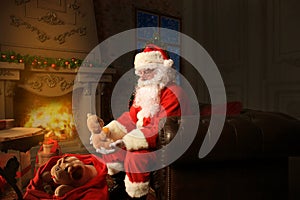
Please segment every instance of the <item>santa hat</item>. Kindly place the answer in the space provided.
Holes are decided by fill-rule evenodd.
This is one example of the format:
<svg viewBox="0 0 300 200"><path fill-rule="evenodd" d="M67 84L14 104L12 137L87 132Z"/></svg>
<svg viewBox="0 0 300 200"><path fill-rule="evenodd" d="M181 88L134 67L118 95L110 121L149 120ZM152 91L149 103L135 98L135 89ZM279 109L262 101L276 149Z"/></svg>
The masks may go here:
<svg viewBox="0 0 300 200"><path fill-rule="evenodd" d="M138 53L135 57L134 63L135 67L135 70L148 69L153 69L160 66L168 67L172 67L174 62L173 61L173 60L169 58L166 52L161 48L153 44L148 44L143 51L144 52Z"/></svg>

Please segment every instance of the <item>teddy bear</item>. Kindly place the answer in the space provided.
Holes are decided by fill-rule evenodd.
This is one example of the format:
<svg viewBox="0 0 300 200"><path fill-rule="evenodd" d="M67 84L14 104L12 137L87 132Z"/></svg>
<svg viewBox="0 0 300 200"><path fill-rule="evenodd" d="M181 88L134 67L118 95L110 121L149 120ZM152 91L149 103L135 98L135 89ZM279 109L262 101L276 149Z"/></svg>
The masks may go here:
<svg viewBox="0 0 300 200"><path fill-rule="evenodd" d="M116 128L110 124L109 124L106 126L104 126L104 124L103 120L96 115L88 113L87 116L87 126L89 130L92 134L99 134L99 138L101 143L101 146L107 149L110 149L110 143L115 142L118 140L122 139L125 134L124 132L120 131L115 131Z"/></svg>
<svg viewBox="0 0 300 200"><path fill-rule="evenodd" d="M52 179L50 171L46 171L41 174L42 183L42 187L47 194L53 195L54 193L55 185L53 180Z"/></svg>
<svg viewBox="0 0 300 200"><path fill-rule="evenodd" d="M72 190L77 187L83 186L85 184L93 178L97 176L97 172L96 168L92 165L89 165L85 164L76 157L74 156L67 156L59 159L56 163L51 169L50 174L50 176L52 180L57 186L54 191L54 195L59 197L63 196L68 192ZM43 178L45 182L50 181L49 178L49 171L48 173L47 171L43 173L42 178ZM48 187L44 187L45 191L46 190L48 189L50 194L52 193L50 188Z"/></svg>

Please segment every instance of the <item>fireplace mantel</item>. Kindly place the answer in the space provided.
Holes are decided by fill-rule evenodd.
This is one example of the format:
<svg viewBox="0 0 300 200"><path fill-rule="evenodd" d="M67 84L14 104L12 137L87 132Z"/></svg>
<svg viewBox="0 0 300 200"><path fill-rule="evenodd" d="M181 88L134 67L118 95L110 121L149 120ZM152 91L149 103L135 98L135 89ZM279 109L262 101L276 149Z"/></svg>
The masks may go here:
<svg viewBox="0 0 300 200"><path fill-rule="evenodd" d="M73 90L74 82L75 78L83 83L92 83L96 84L101 83L107 83L112 82L112 76L115 72L115 70L110 68L105 70L102 68L91 68L85 67L87 68L81 68L79 73L77 69L68 69L56 70L51 68L47 69L34 69L24 70L21 74L21 78L18 84L18 86L30 92L38 95L52 97L65 95ZM102 75L100 80L98 81L100 75Z"/></svg>

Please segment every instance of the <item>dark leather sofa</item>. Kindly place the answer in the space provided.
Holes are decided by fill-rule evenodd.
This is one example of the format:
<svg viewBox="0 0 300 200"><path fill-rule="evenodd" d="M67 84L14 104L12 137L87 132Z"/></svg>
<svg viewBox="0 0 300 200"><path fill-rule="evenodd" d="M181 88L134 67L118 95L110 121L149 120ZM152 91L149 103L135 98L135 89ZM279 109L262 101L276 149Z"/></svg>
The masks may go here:
<svg viewBox="0 0 300 200"><path fill-rule="evenodd" d="M215 200L266 199L291 199L289 182L290 178L289 167L289 159L300 155L300 121L287 115L281 113L257 111L258 110L243 109L239 114L226 117L225 123L220 138L210 153L205 158L199 159L198 154L210 122L210 116L200 117L198 130L195 138L190 146L181 157L170 165L153 173L152 184L157 199L162 200L168 199L175 200L183 199L190 200L194 199L209 200ZM177 117L169 117L161 121L158 142L161 148L168 148L168 145L177 133L184 143L185 136L182 134L187 134L190 127L189 121L193 120L193 116L179 118ZM159 158L161 162L168 158L168 154L162 154ZM185 131L179 130L183 128Z"/></svg>

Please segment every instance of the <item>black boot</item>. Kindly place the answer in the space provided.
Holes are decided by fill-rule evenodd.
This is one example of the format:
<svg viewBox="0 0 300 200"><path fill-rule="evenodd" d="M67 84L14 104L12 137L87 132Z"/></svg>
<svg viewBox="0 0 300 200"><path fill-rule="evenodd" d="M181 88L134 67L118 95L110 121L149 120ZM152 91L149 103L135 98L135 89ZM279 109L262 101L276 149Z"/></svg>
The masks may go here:
<svg viewBox="0 0 300 200"><path fill-rule="evenodd" d="M108 175L107 181L109 189L109 199L112 200L120 200L125 199L124 197L128 196L125 190L125 186L124 179L126 174L124 173L126 172L120 172L116 174L111 176Z"/></svg>

